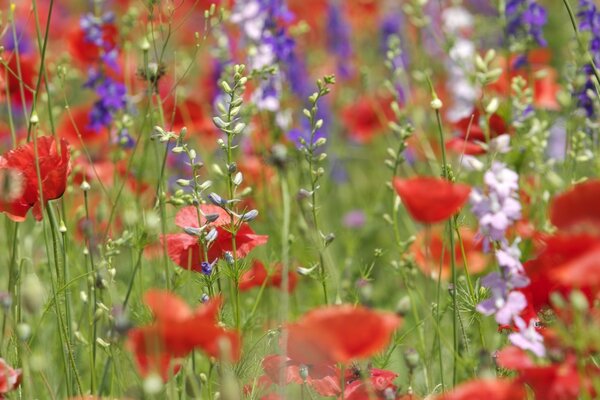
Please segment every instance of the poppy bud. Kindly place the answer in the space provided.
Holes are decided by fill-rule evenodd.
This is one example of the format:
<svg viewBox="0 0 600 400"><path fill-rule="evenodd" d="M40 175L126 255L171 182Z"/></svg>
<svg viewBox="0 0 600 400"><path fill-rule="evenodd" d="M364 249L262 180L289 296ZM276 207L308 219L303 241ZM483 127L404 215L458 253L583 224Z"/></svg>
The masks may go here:
<svg viewBox="0 0 600 400"><path fill-rule="evenodd" d="M24 323L19 323L16 328L17 334L20 340L25 341L29 339L31 335L31 328L28 324Z"/></svg>
<svg viewBox="0 0 600 400"><path fill-rule="evenodd" d="M162 379L159 374L155 373L151 373L144 379L143 386L144 392L149 395L153 395L157 394L161 391L163 387L163 383Z"/></svg>
<svg viewBox="0 0 600 400"><path fill-rule="evenodd" d="M35 314L41 307L45 301L45 290L37 275L33 274L29 274L23 279L21 291L22 304L28 312Z"/></svg>
<svg viewBox="0 0 600 400"><path fill-rule="evenodd" d="M408 368L411 370L413 370L417 368L420 362L420 358L418 353L415 349L409 348L404 353L404 358Z"/></svg>
<svg viewBox="0 0 600 400"><path fill-rule="evenodd" d="M407 296L403 296L399 301L396 308L396 313L401 316L405 316L410 312L411 304L410 298Z"/></svg>

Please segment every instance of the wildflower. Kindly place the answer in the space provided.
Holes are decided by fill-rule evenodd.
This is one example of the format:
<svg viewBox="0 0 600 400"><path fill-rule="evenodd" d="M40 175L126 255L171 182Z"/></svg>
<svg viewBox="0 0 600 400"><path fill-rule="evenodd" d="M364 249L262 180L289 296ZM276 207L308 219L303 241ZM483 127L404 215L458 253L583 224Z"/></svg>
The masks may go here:
<svg viewBox="0 0 600 400"><path fill-rule="evenodd" d="M274 270L270 273L267 271L263 263L257 260L254 260L250 269L243 274L240 278L238 286L240 291L246 291L256 287L261 287L262 285L276 287L282 289L282 265L278 264L274 266ZM288 274L288 292L293 292L298 282L298 275L291 269Z"/></svg>
<svg viewBox="0 0 600 400"><path fill-rule="evenodd" d="M502 241L509 226L521 218L521 206L518 199L518 175L513 171L507 168L505 164L498 162L494 162L490 170L485 173L484 178L486 184L487 194L476 189L471 192L470 201L472 206L472 210L479 220L479 230L486 240L484 243L486 247L489 246L489 241Z"/></svg>
<svg viewBox="0 0 600 400"><path fill-rule="evenodd" d="M366 221L366 217L365 213L361 210L354 210L345 214L343 218L343 225L348 228L356 228L354 229L360 228L364 226Z"/></svg>
<svg viewBox="0 0 600 400"><path fill-rule="evenodd" d="M377 133L381 133L386 126L387 120L392 119L392 112L390 106L390 99L383 97L367 97L365 96L342 110L342 118L348 132L349 137L354 141L362 144L371 142Z"/></svg>
<svg viewBox="0 0 600 400"><path fill-rule="evenodd" d="M544 347L542 335L537 332L536 327L536 321L532 320L527 324L522 318L516 317L514 321L518 331L510 334L509 339L512 344L524 350L529 350L539 357L543 357L546 353L545 347ZM518 293L517 291L512 293Z"/></svg>
<svg viewBox="0 0 600 400"><path fill-rule="evenodd" d="M550 207L550 219L551 223L562 231L600 231L600 207L597 202L600 197L600 180L591 180L579 184L575 186L568 191L554 198Z"/></svg>
<svg viewBox="0 0 600 400"><path fill-rule="evenodd" d="M4 398L4 395L18 388L21 382L22 372L20 369L14 369L8 365L6 361L2 358L0 358L0 398Z"/></svg>
<svg viewBox="0 0 600 400"><path fill-rule="evenodd" d="M476 399L497 400L525 400L527 397L525 390L521 384L509 380L503 379L494 380L490 379L478 379L466 382L456 387L451 391L434 398L437 400L472 400Z"/></svg>
<svg viewBox="0 0 600 400"><path fill-rule="evenodd" d="M24 104L30 104L33 99L34 90L38 74L39 61L36 54L20 54L17 62L17 57L15 53L3 55L7 62L0 67L0 73L2 77L2 90L7 92L13 104L20 107ZM21 85L23 85L23 94L21 91ZM20 71L20 77L16 73ZM3 80L6 76L6 81Z"/></svg>
<svg viewBox="0 0 600 400"><path fill-rule="evenodd" d="M508 129L505 122L502 117L495 113L489 116L486 122L482 120L481 112L477 109L472 109L467 115L454 123L458 135L446 142L446 148L454 151L460 154L477 155L486 153L487 149L483 145L489 141L502 136L507 136ZM489 130L487 134L484 129L487 124Z"/></svg>
<svg viewBox="0 0 600 400"><path fill-rule="evenodd" d="M393 333L399 326L401 322L400 318L391 313L380 313L361 307L355 307L347 305L320 308L313 310L304 315L298 322L288 325L288 354L295 364L308 366L310 375L317 378L329 375L329 368L337 363L346 363L355 359L369 357L386 347Z"/></svg>
<svg viewBox="0 0 600 400"><path fill-rule="evenodd" d="M545 47L547 43L543 36L543 28L547 22L547 16L545 8L538 4L536 0L507 0L505 8L505 13L507 20L507 32L510 38L515 41L522 40L530 40L541 47Z"/></svg>
<svg viewBox="0 0 600 400"><path fill-rule="evenodd" d="M53 137L47 136L37 137L37 162L33 142L18 147L0 156L0 170L18 171L23 180L23 187L22 194L8 202L0 201L0 211L5 213L15 221L24 221L28 210L33 208L33 215L39 222L43 215L43 208L48 201L60 198L65 193L67 177L71 170L69 147L67 140L61 139L59 149ZM39 185L41 181L43 205L40 201ZM36 165L39 165L39 183Z"/></svg>
<svg viewBox="0 0 600 400"><path fill-rule="evenodd" d="M462 184L455 184L443 179L427 177L415 177L417 178L406 179L394 178L393 185L413 219L419 222L428 224L440 222L446 220L459 211L467 200L471 191L469 186Z"/></svg>
<svg viewBox="0 0 600 400"><path fill-rule="evenodd" d="M338 73L342 78L346 78L350 76L352 72L349 62L353 52L351 42L351 27L344 18L342 11L338 3L330 2L327 11L327 46L331 53L336 55L337 59L337 65Z"/></svg>
<svg viewBox="0 0 600 400"><path fill-rule="evenodd" d="M201 216L199 225L197 208L193 206L184 207L176 214L175 223L182 228L199 228L209 223L203 215L218 215L217 219L210 223L216 231L216 238L207 249L208 259L213 260L225 257L225 253L232 251L231 216L220 207L211 205L200 205ZM162 235L161 240L166 241L168 256L180 267L202 273L202 263L204 259L204 252L196 237L192 237L186 233ZM266 243L268 238L266 235L256 235L247 223L242 223L236 234L236 254L238 258L243 258L255 247ZM238 224L238 220L234 217L233 224Z"/></svg>
<svg viewBox="0 0 600 400"><path fill-rule="evenodd" d="M152 324L132 329L129 333L129 347L134 353L140 373L145 376L153 372L159 372L165 382L169 377L171 361L175 358L184 357L194 349L201 349L211 357L220 357L219 340L228 340L231 347L231 355L234 360L238 358L240 341L238 334L221 327L218 323L218 311L221 303L219 298L214 298L203 304L195 310L191 310L185 302L170 292L152 289L145 293L144 301L153 312L155 320Z"/></svg>
<svg viewBox="0 0 600 400"><path fill-rule="evenodd" d="M411 246L410 250L414 257L417 265L426 276L437 279L441 269L441 278L446 280L450 276L451 270L451 250L448 243L444 241L444 235L441 229L437 227L433 227L428 234L421 232ZM487 266L488 259L483 253L481 240L477 239L472 231L466 228L460 228L460 235L463 243L455 243L455 250L454 252L456 268L462 268L464 264L468 269L469 274L474 274L482 272ZM467 259L463 259L463 248Z"/></svg>
<svg viewBox="0 0 600 400"><path fill-rule="evenodd" d="M594 64L597 68L600 64L600 14L595 3L590 0L579 0L579 10L577 16L579 20L579 27L580 31L587 31L591 33L591 37L589 45L589 51L593 60L593 64L589 63L584 66L582 71L585 76L585 80L582 86L575 90L574 96L577 100L578 106L585 111L587 117L591 118L596 115L595 98L596 88L592 77L594 72Z"/></svg>

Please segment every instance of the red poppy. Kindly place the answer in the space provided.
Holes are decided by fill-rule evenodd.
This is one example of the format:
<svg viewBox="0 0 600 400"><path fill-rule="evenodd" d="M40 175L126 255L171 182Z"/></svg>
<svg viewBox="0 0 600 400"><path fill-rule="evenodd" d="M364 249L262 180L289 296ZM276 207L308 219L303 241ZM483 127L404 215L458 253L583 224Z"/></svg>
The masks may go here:
<svg viewBox="0 0 600 400"><path fill-rule="evenodd" d="M390 99L384 98L375 98L363 97L356 102L345 108L342 112L342 119L348 131L349 137L359 143L368 143L374 138L376 134L381 132L385 127L391 113L390 105Z"/></svg>
<svg viewBox="0 0 600 400"><path fill-rule="evenodd" d="M361 307L355 307L348 305L342 305L316 309L307 313L298 322L288 325L288 355L294 362L308 366L310 375L315 379L327 375L330 367L338 363L346 363L355 359L369 357L385 348L389 342L393 333L401 323L401 319L392 313L380 313Z"/></svg>
<svg viewBox="0 0 600 400"><path fill-rule="evenodd" d="M166 240L168 255L176 264L185 269L201 272L201 264L204 259L204 253L196 237L184 233L168 234L160 239ZM208 260L210 262L222 257L226 251L233 252L232 241L232 235L229 230L232 222L231 218L222 208L212 205L200 205L199 208L202 214L217 214L219 218L211 224L217 231L217 237L207 250ZM265 235L257 235L247 223L242 223L236 235L236 254L238 258L243 258L255 247L266 243L269 237ZM201 214L199 222L198 211L195 206L187 206L178 211L175 221L176 225L182 228L198 228L207 222L205 217ZM237 218L234 218L233 223L237 224Z"/></svg>
<svg viewBox="0 0 600 400"><path fill-rule="evenodd" d="M444 221L457 213L468 199L471 189L469 186L462 184L455 184L443 179L428 177L414 177L416 178L405 179L395 178L393 184L397 192L411 216L418 222L430 224Z"/></svg>
<svg viewBox="0 0 600 400"><path fill-rule="evenodd" d="M441 275L442 279L447 279L451 271L451 251L448 242L444 240L446 236L442 230L438 228L434 228L429 231L429 238L423 230L417 237L411 247L411 251L415 258L417 264L426 276L437 278L441 265ZM463 268L465 263L463 259L462 249L465 251L467 267L470 274L475 274L483 271L487 265L488 258L483 254L482 247L482 240L475 240L475 234L469 229L461 227L460 231L462 242L462 247L460 242L456 239L455 248L455 264L457 268Z"/></svg>
<svg viewBox="0 0 600 400"><path fill-rule="evenodd" d="M252 267L241 276L238 287L240 291L246 291L256 287L260 287L263 285L281 288L282 284L282 265L277 263L270 275L264 265L264 264L257 260L253 260ZM296 273L291 269L288 273L288 292L292 293L297 284L298 278Z"/></svg>
<svg viewBox="0 0 600 400"><path fill-rule="evenodd" d="M16 370L9 366L3 358L0 358L0 398L4 398L4 395L20 386L22 375L22 371L19 369Z"/></svg>
<svg viewBox="0 0 600 400"><path fill-rule="evenodd" d="M546 49L537 49L530 51L527 55L526 68L515 69L514 66L517 57L512 57L507 64L506 59L501 59L497 66L503 70L503 73L496 82L490 85L491 89L504 96L509 96L511 89L511 83L513 79L518 76L528 81L529 85L533 90L533 102L536 107L552 110L557 110L559 106L557 99L557 94L560 89L560 85L556 83L557 75L556 70L549 66L551 59L551 53ZM531 76L534 80L532 85L530 81ZM509 74L508 64L511 65Z"/></svg>
<svg viewBox="0 0 600 400"><path fill-rule="evenodd" d="M33 208L33 216L39 221L43 216L43 210L40 202L39 185L36 165L39 164L41 186L43 191L42 196L44 203L61 197L66 189L66 181L71 168L70 164L69 143L62 138L59 150L53 137L45 136L37 138L38 163L36 161L33 141L10 151L0 157L0 169L8 169L18 171L23 177L23 190L22 195L8 203L0 203L0 212L5 212L13 221L24 221L28 210Z"/></svg>
<svg viewBox="0 0 600 400"><path fill-rule="evenodd" d="M455 137L445 142L446 149L453 152L457 154L472 155L478 155L485 154L486 150L481 144L474 141L468 140L459 137Z"/></svg>
<svg viewBox="0 0 600 400"><path fill-rule="evenodd" d="M550 220L556 227L562 230L589 231L600 234L600 180L591 180L576 185L568 191L554 198L550 207Z"/></svg>
<svg viewBox="0 0 600 400"><path fill-rule="evenodd" d="M459 133L459 137L464 140L485 142L488 139L480 123L481 113L479 109L474 109L470 115L456 122L455 125ZM502 117L495 113L489 117L487 122L490 130L490 139L509 132L507 126Z"/></svg>
<svg viewBox="0 0 600 400"><path fill-rule="evenodd" d="M327 368L323 376L316 378L309 375L305 379L301 376L300 371L301 365L286 357L285 359L279 355L268 355L263 360L262 364L265 375L258 379L263 389L268 390L271 386L280 382L282 369L285 369L284 373L285 385L293 384L301 384L305 383L316 391L319 395L328 397L337 395L341 393L340 384L340 371L334 367Z"/></svg>
<svg viewBox="0 0 600 400"><path fill-rule="evenodd" d="M368 378L362 378L359 371L353 371L352 367L346 377L346 384L343 399L352 400L389 399L390 393L395 395L397 389L393 382L399 375L391 371L372 368L369 369L369 374Z"/></svg>
<svg viewBox="0 0 600 400"><path fill-rule="evenodd" d="M550 294L555 291L567 296L574 286L580 287L589 299L593 298L593 293L589 290L591 285L597 285L598 280L585 274L586 270L595 269L597 264L594 259L594 254L598 254L598 249L600 245L600 238L584 234L578 235L564 235L558 234L546 239L545 246L535 259L530 260L524 264L530 283L527 290L531 295L530 301L537 312L550 305ZM567 276L573 272L573 277Z"/></svg>
<svg viewBox="0 0 600 400"><path fill-rule="evenodd" d="M144 295L144 300L155 316L155 320L153 324L131 330L129 334L129 345L135 356L141 374L145 376L152 371L159 372L165 381L169 376L172 359L186 356L194 349L201 349L213 358L221 355L221 342L228 341L230 348L231 359L238 360L240 351L240 339L237 333L228 330L220 326L218 320L218 311L221 303L219 298L215 298L200 306L195 310L191 310L185 302L171 292L156 290L150 290Z"/></svg>
<svg viewBox="0 0 600 400"><path fill-rule="evenodd" d="M479 400L483 399L490 400L518 400L527 398L525 390L519 383L508 380L477 379L459 385L450 392L441 395L435 398L441 400Z"/></svg>
<svg viewBox="0 0 600 400"><path fill-rule="evenodd" d="M5 88L2 89L3 95L7 90L13 103L20 107L24 101L27 105L32 101L38 77L37 69L39 68L37 55L31 54L19 54L19 61L17 64L17 57L14 53L7 56L7 67L2 67L0 80L4 81ZM23 86L23 92L21 95L21 86Z"/></svg>
<svg viewBox="0 0 600 400"><path fill-rule="evenodd" d="M212 145L218 137L219 132L209 115L200 102L192 99L187 99L179 103L177 103L173 111L174 101L167 101L165 108L165 114L172 117L168 117L167 122L171 124L171 130L178 132L186 126L188 134L195 135L202 139L206 145Z"/></svg>
<svg viewBox="0 0 600 400"><path fill-rule="evenodd" d="M475 155L483 154L487 151L482 147L481 143L486 143L488 140L507 133L508 129L502 117L495 113L490 116L487 122L489 129L489 139L480 124L481 113L478 109L474 109L470 115L456 122L455 125L459 135L451 139L446 142L446 148L460 154Z"/></svg>
<svg viewBox="0 0 600 400"><path fill-rule="evenodd" d="M519 372L517 381L524 383L532 389L536 399L555 400L574 400L579 399L582 393L583 387L588 387L588 391L590 390L589 377L598 373L598 369L590 369L586 372L587 376L583 380L578 373L576 357L572 354L568 354L563 362L546 365L535 365L529 358L525 351L512 346L504 349L498 353L498 362L501 367Z"/></svg>

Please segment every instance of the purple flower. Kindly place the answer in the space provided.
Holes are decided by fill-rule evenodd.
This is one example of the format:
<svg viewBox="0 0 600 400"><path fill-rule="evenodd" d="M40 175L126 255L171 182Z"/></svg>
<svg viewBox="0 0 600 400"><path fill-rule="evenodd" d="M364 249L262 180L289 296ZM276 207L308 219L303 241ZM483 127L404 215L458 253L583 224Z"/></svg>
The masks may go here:
<svg viewBox="0 0 600 400"><path fill-rule="evenodd" d="M543 336L537 332L536 327L537 323L533 319L529 321L529 326L522 318L518 317L514 319L515 326L519 329L519 332L512 333L509 335L509 339L512 344L524 350L528 350L540 357L545 356L546 352L543 342Z"/></svg>
<svg viewBox="0 0 600 400"><path fill-rule="evenodd" d="M527 301L523 293L516 291L510 291L510 285L498 272L493 272L482 278L482 285L491 291L491 297L483 301L477 306L477 310L481 313L487 316L495 315L496 323L503 325L507 325L525 309Z"/></svg>
<svg viewBox="0 0 600 400"><path fill-rule="evenodd" d="M545 9L534 0L509 0L506 4L505 9L505 13L507 20L507 33L510 39L515 40L530 40L542 47L546 47L547 43L543 36L543 28L547 22L547 14Z"/></svg>
<svg viewBox="0 0 600 400"><path fill-rule="evenodd" d="M589 31L592 35L589 46L589 51L596 66L600 65L600 14L594 2L590 0L580 0L579 4L579 8L577 16L579 20L579 29L582 31ZM594 72L593 64L589 63L583 66L583 72L586 76L586 80L580 87L575 89L573 96L577 101L579 108L584 110L588 118L594 117L596 113L594 105L594 99L596 90L593 81L592 76Z"/></svg>
<svg viewBox="0 0 600 400"><path fill-rule="evenodd" d="M343 225L348 228L360 228L365 225L366 220L366 216L363 210L354 210L345 214L343 218Z"/></svg>
<svg viewBox="0 0 600 400"><path fill-rule="evenodd" d="M490 241L501 241L504 239L506 230L516 221L521 218L521 206L518 200L518 175L513 171L507 168L505 164L498 162L494 162L491 169L486 172L484 176L484 181L486 184L486 193L476 189L472 190L470 197L473 212L479 220L479 233L485 237L484 245L488 249Z"/></svg>
<svg viewBox="0 0 600 400"><path fill-rule="evenodd" d="M346 78L350 76L352 72L351 68L349 64L349 60L352 55L351 30L350 26L344 17L340 7L337 3L333 2L329 4L327 15L327 46L330 51L337 56L338 72L341 77Z"/></svg>

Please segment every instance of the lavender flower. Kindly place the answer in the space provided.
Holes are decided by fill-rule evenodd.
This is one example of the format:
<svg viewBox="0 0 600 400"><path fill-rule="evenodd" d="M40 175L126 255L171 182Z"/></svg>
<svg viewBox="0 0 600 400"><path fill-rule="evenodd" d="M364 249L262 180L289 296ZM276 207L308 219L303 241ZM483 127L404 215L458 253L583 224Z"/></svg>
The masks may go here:
<svg viewBox="0 0 600 400"><path fill-rule="evenodd" d="M487 316L494 315L497 323L501 325L515 325L520 331L510 335L511 342L522 349L529 350L541 356L545 351L541 337L535 330L535 320L530 321L529 328L520 316L527 306L527 300L524 294L517 290L528 286L530 282L521 263L521 252L518 246L521 240L517 238L510 246L505 236L506 229L520 217L521 206L517 198L518 184L518 175L504 164L499 162L493 162L491 169L484 174L484 180L486 187L486 192L472 191L471 200L474 214L479 218L479 231L485 237L486 249L490 249L490 241L496 242L498 247L495 251L495 256L499 266L499 272L493 272L482 278L481 284L490 290L491 297L481 302L477 307L478 311Z"/></svg>
<svg viewBox="0 0 600 400"><path fill-rule="evenodd" d="M513 321L519 330L520 331L509 334L509 339L512 344L524 350L528 350L540 357L545 356L546 352L543 342L543 336L536 331L537 324L535 320L530 320L528 325L522 318L518 317Z"/></svg>
<svg viewBox="0 0 600 400"><path fill-rule="evenodd" d="M116 71L120 70L117 61L119 53L118 48L113 44L105 41L103 28L107 24L113 22L115 16L111 13L106 13L99 17L87 12L80 20L80 25L84 33L85 41L101 50L99 64L88 71L88 78L83 86L87 88L94 89L98 98L90 111L89 128L98 132L105 127L111 127L117 114L124 111L128 105L127 92L125 85L107 76L105 72L106 68ZM114 141L125 148L131 148L135 143L125 127L117 127Z"/></svg>
<svg viewBox="0 0 600 400"><path fill-rule="evenodd" d="M479 218L479 228L480 234L485 238L484 245L488 249L490 241L502 241L509 226L521 217L521 206L518 200L518 175L513 171L507 168L505 164L498 162L494 162L491 169L485 173L484 178L487 191L485 192L475 189L471 192L470 199L473 213Z"/></svg>
<svg viewBox="0 0 600 400"><path fill-rule="evenodd" d="M483 314L489 316L495 314L496 320L500 325L507 325L524 310L527 304L526 297L520 292L514 290L525 287L529 284L529 280L526 276L520 260L521 253L518 247L518 241L515 241L512 246L507 246L504 242L496 252L496 258L500 268L500 273L493 272L482 278L481 285L491 290L492 295L491 298L484 301L478 305L477 310Z"/></svg>
<svg viewBox="0 0 600 400"><path fill-rule="evenodd" d="M547 22L547 14L545 8L540 5L534 0L510 0L506 2L505 13L507 20L507 33L510 39L516 42L523 40L528 41L532 41L542 47L546 47L547 43L543 36L543 28Z"/></svg>
<svg viewBox="0 0 600 400"><path fill-rule="evenodd" d="M344 215L343 222L343 226L350 228L359 228L363 227L366 221L366 216L363 210L352 210Z"/></svg>
<svg viewBox="0 0 600 400"><path fill-rule="evenodd" d="M452 105L448 111L448 118L452 121L457 121L468 116L472 112L475 101L480 95L480 88L473 84L469 76L475 68L474 63L476 51L474 43L471 41L468 33L472 27L473 23L473 17L465 8L456 6L445 9L442 15L443 27L446 35L453 38L453 44L449 51L449 56L445 63L449 76L447 83L448 91L453 94L453 98Z"/></svg>
<svg viewBox="0 0 600 400"><path fill-rule="evenodd" d="M350 38L351 36L351 29L344 17L340 7L337 3L333 2L329 4L327 15L327 47L337 58L337 65L338 73L343 79L351 76L352 70L349 64L349 60L353 52Z"/></svg>
<svg viewBox="0 0 600 400"><path fill-rule="evenodd" d="M584 82L573 94L577 101L579 108L583 109L588 118L593 118L596 114L594 98L596 89L592 77L594 70L594 65L600 65L600 13L592 0L579 0L579 10L577 16L579 20L579 29L583 32L591 32L591 37L589 47L589 52L592 58L593 63L586 64L583 68L583 72L586 77Z"/></svg>

